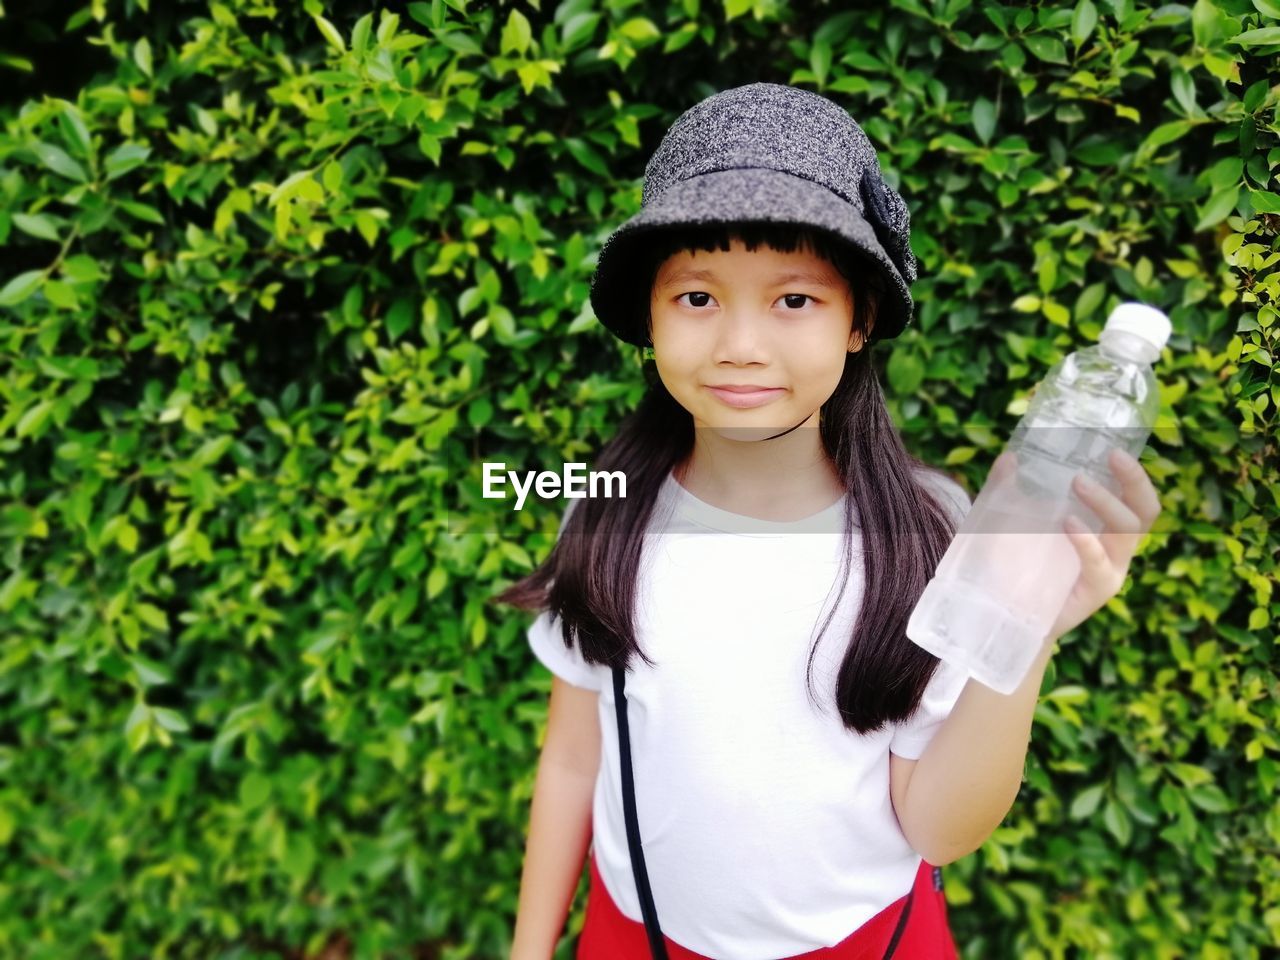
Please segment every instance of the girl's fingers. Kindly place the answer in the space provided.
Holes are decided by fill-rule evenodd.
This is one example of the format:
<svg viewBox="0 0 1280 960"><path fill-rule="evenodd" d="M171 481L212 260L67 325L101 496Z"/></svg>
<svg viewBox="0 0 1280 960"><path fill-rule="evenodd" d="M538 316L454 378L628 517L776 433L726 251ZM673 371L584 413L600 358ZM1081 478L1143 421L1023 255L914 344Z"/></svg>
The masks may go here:
<svg viewBox="0 0 1280 960"><path fill-rule="evenodd" d="M1145 470L1139 461L1125 451L1115 447L1109 456L1109 464L1111 472L1120 482L1122 489L1124 502L1141 521L1141 531L1149 530L1161 511L1158 494Z"/></svg>
<svg viewBox="0 0 1280 960"><path fill-rule="evenodd" d="M1149 488L1150 483L1140 465L1130 457L1136 476L1115 450L1111 458L1113 474L1120 480L1125 499L1121 500L1104 487L1081 472L1073 479L1072 488L1078 498L1103 520L1104 528L1100 536L1100 544L1116 567L1126 569L1144 532L1150 528L1154 515L1148 520L1130 507L1135 501L1141 504L1146 500L1139 488L1144 485ZM1148 508L1139 506L1145 513Z"/></svg>
<svg viewBox="0 0 1280 960"><path fill-rule="evenodd" d="M1144 531L1143 522L1130 506L1085 474L1081 473L1076 475L1072 482L1073 489L1077 494L1105 523L1105 532L1134 535L1135 543L1138 534Z"/></svg>
<svg viewBox="0 0 1280 960"><path fill-rule="evenodd" d="M1127 558L1122 564L1116 564L1111 554L1103 544L1103 539L1090 531L1076 517L1068 517L1063 526L1081 560L1080 576L1092 594L1110 597L1118 593L1123 584L1124 573L1127 569Z"/></svg>

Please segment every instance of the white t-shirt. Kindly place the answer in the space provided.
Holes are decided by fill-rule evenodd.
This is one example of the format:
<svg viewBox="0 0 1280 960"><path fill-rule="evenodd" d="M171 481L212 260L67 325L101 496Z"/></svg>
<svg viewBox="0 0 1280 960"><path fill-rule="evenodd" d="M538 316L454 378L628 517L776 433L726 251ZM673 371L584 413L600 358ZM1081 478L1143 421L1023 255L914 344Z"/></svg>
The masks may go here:
<svg viewBox="0 0 1280 960"><path fill-rule="evenodd" d="M814 656L813 683L824 713L811 705L805 687L806 662L814 637L838 591L843 500L797 523L763 521L728 512L698 499L668 475L645 540L636 611L637 639L656 667L634 658L626 689L638 821L655 908L664 934L690 950L723 960L770 960L834 945L910 890L921 859L904 837L890 802L888 752L917 759L950 712L968 677L942 661L914 717L875 734L858 736L841 725L834 704L835 673L848 642L862 592L860 529L854 526L851 580ZM529 628L528 640L540 662L570 684L598 691L603 753L593 799L593 845L602 878L612 899L628 918L643 922L626 837L612 673L564 646L558 619L544 610ZM956 518L968 512L969 498L955 482L926 475Z"/></svg>

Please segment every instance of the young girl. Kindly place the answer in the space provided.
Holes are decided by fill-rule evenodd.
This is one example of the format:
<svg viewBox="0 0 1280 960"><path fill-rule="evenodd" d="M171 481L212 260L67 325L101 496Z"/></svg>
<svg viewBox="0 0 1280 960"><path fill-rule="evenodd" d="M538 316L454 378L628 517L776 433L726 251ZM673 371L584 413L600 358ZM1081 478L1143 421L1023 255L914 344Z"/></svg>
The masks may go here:
<svg viewBox="0 0 1280 960"><path fill-rule="evenodd" d="M719 93L684 112L647 165L641 213L615 231L601 252L591 295L595 315L622 340L654 349L648 393L592 467L626 474L626 498L570 500L556 545L542 567L498 599L541 611L528 631L532 650L554 675L547 731L536 784L511 960L549 960L560 936L590 844L590 890L577 960L845 958L955 958L938 869L912 845L927 833L903 816L913 771L965 689L967 677L908 641L904 624L971 502L959 485L907 454L885 407L868 345L896 336L911 319L914 274L906 204L883 180L872 144L843 109L815 93L759 82ZM1072 617L1106 602L1097 588L1073 597ZM1100 576L1098 558L1081 541L1082 581Z"/></svg>

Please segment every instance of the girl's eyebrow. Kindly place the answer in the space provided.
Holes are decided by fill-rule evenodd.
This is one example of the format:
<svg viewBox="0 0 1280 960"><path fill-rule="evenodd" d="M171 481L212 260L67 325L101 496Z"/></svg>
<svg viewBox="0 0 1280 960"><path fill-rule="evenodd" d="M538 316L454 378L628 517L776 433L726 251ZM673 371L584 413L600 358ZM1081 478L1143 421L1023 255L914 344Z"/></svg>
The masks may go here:
<svg viewBox="0 0 1280 960"><path fill-rule="evenodd" d="M795 269L782 272L772 277L771 286L781 286L789 283L798 282L808 283L827 288L835 288L836 284L829 276L810 270ZM684 281L695 280L715 282L719 279L713 271L704 269L683 268L675 272L663 282L662 287L668 287Z"/></svg>

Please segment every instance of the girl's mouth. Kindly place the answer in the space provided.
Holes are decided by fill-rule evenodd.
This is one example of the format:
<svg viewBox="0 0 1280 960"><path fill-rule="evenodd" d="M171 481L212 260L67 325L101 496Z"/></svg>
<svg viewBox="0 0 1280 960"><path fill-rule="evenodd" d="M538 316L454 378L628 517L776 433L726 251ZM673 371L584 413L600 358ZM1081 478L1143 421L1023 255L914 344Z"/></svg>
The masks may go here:
<svg viewBox="0 0 1280 960"><path fill-rule="evenodd" d="M730 389L708 386L709 391L726 405L738 408L749 408L762 405L785 393L784 389L778 388L744 389L740 388Z"/></svg>

